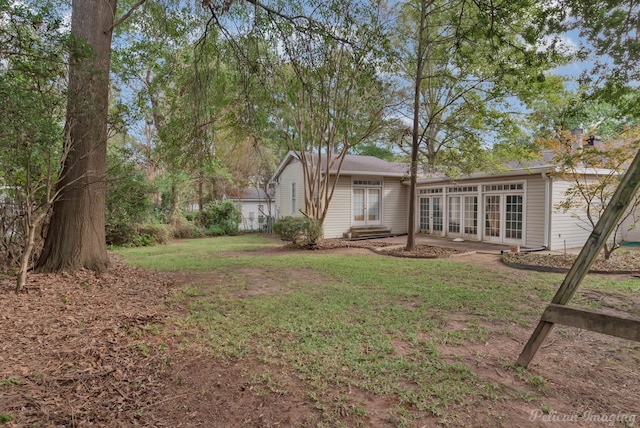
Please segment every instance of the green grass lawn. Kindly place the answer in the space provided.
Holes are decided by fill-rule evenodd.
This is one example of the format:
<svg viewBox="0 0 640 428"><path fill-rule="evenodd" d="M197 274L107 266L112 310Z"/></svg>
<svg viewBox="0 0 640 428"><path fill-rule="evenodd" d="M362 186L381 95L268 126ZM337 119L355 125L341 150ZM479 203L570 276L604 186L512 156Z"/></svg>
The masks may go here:
<svg viewBox="0 0 640 428"><path fill-rule="evenodd" d="M443 358L438 350L439 345L460 345L485 342L495 334L508 334L511 326L532 326L562 280L562 275L494 269L458 261L407 259L393 257L305 252L269 255L264 252L280 242L255 236L190 240L163 246L117 250L128 264L155 269L208 272L182 292L182 299L189 299L190 313L177 321L182 328L198 332L198 339L207 345L213 356L231 359L255 358L264 363L265 369L258 381L267 384L279 382L270 368L276 367L291 372L308 384L308 395L327 416L330 424L340 425L335 407L344 404L352 387L379 396L392 396L399 405L389 410L389 423L396 425L411 425L412 419L428 413L455 423L455 409L478 400L501 400L507 394L500 385L476 378L471 368L462 362ZM637 284L588 278L589 287L613 289L622 295L637 290ZM367 409L357 406L347 406L351 418L365 418ZM453 315L463 326L448 325ZM515 371L511 361L505 361L505 370Z"/></svg>

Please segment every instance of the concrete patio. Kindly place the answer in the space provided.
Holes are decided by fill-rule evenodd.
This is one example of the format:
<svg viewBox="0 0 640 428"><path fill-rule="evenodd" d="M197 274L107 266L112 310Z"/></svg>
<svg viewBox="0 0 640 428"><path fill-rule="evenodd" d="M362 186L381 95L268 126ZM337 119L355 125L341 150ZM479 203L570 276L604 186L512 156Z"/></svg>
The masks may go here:
<svg viewBox="0 0 640 428"><path fill-rule="evenodd" d="M428 245L449 248L462 249L468 251L474 251L478 253L500 255L502 251L510 251L510 244L495 244L491 243L467 240L460 242L454 242L452 238L420 234L416 234L416 245ZM407 240L407 235L401 235L392 237L380 238L372 238L372 240L386 242L399 245L405 245ZM567 254L578 254L582 248L568 248L566 251ZM564 254L564 251L540 251L541 254Z"/></svg>
<svg viewBox="0 0 640 428"><path fill-rule="evenodd" d="M415 238L416 245L426 245L437 246L447 248L452 248L478 252L478 253L493 254L499 255L504 250L509 250L510 246L474 241L466 240L462 242L455 242L450 238L433 236L429 235L417 234ZM407 235L403 235L385 238L376 238L373 240L400 245L405 245L407 241Z"/></svg>

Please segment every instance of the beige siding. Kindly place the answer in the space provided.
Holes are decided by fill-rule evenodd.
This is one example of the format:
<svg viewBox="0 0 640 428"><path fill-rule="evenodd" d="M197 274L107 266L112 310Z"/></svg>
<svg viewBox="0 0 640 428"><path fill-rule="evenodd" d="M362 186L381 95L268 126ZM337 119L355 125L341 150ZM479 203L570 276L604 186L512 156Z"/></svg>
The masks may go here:
<svg viewBox="0 0 640 428"><path fill-rule="evenodd" d="M383 196L383 211L382 224L391 229L391 233L406 233L408 229L408 186L402 184L399 178L392 178L388 177L384 179Z"/></svg>
<svg viewBox="0 0 640 428"><path fill-rule="evenodd" d="M348 232L351 226L351 188L352 176L340 176L327 212L327 216L324 223L324 238L328 239L333 238L342 238L344 233Z"/></svg>
<svg viewBox="0 0 640 428"><path fill-rule="evenodd" d="M536 175L527 177L526 182L525 205L524 245L530 247L540 246L545 244L545 181L541 175Z"/></svg>
<svg viewBox="0 0 640 428"><path fill-rule="evenodd" d="M624 241L635 242L640 242L640 222L634 223L631 217L626 220L621 229L622 233L622 238Z"/></svg>
<svg viewBox="0 0 640 428"><path fill-rule="evenodd" d="M299 210L304 208L304 178L302 165L300 161L296 159L292 159L288 165L284 169L280 175L276 193L276 205L279 209L278 217L291 216L301 216ZM292 214L291 199L292 182L295 182L296 196L296 205L294 214Z"/></svg>
<svg viewBox="0 0 640 428"><path fill-rule="evenodd" d="M565 193L572 183L564 180L557 180L553 182L553 194L551 226L551 236L550 249L560 251L565 248L575 248L583 246L591 231L591 227L584 221L579 219L585 217L584 212L572 210L565 213L556 206L566 198Z"/></svg>

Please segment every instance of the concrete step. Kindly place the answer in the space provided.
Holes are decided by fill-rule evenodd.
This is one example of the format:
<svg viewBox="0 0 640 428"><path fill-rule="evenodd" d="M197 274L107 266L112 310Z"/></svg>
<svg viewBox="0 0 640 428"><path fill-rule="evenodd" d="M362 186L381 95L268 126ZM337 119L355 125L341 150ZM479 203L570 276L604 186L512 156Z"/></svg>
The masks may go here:
<svg viewBox="0 0 640 428"><path fill-rule="evenodd" d="M391 234L391 229L385 226L356 226L350 228L351 237L354 238L370 237L375 236L382 236Z"/></svg>

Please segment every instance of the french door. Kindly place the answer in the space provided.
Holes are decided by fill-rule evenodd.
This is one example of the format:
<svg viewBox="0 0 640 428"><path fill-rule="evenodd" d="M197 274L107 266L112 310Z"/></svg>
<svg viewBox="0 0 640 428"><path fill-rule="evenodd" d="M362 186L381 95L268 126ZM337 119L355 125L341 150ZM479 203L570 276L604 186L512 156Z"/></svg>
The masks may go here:
<svg viewBox="0 0 640 428"><path fill-rule="evenodd" d="M493 194L484 196L484 240L500 243L517 243L522 241L523 237L523 195L517 194Z"/></svg>
<svg viewBox="0 0 640 428"><path fill-rule="evenodd" d="M356 226L379 225L381 224L381 188L354 188L352 196L352 225Z"/></svg>
<svg viewBox="0 0 640 428"><path fill-rule="evenodd" d="M421 232L432 234L441 234L443 230L443 196L421 196L419 199L419 228Z"/></svg>
<svg viewBox="0 0 640 428"><path fill-rule="evenodd" d="M448 197L447 214L446 213L447 221L446 225L447 235L454 236L458 235L474 239L477 239L478 232L477 228L478 220L478 197L475 195L453 195Z"/></svg>

